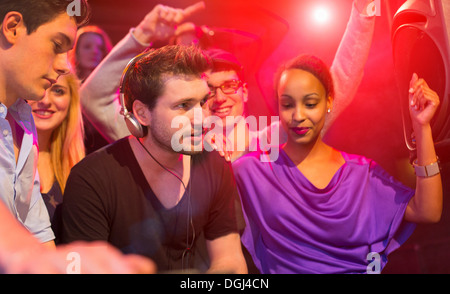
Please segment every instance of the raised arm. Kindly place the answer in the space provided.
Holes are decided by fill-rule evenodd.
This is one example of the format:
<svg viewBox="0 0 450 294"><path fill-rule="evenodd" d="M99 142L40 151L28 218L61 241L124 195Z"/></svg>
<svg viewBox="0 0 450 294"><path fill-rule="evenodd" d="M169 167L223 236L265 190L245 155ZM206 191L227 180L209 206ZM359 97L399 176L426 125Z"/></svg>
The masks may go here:
<svg viewBox="0 0 450 294"><path fill-rule="evenodd" d="M149 44L139 43L132 31L120 41L91 74L83 84L80 90L82 109L85 116L100 133L110 142L117 140L130 134L120 113L120 104L118 98L118 90L121 76L123 71L130 59L144 50Z"/></svg>
<svg viewBox="0 0 450 294"><path fill-rule="evenodd" d="M415 196L410 200L405 213L405 220L418 223L423 223L438 222L441 217L443 206L443 197L442 182L437 163L437 158L434 146L430 122L439 105L439 98L435 92L429 88L425 81L414 74L410 83L410 114L413 128L416 140L417 153L416 170L416 185Z"/></svg>
<svg viewBox="0 0 450 294"><path fill-rule="evenodd" d="M334 80L335 94L333 105L333 110L329 116L322 134L325 134L336 118L350 105L353 100L362 79L364 67L368 58L372 40L375 24L375 16L369 16L367 12L368 5L374 1L369 0L354 0L352 7L351 15L343 37L341 41L330 69L331 74Z"/></svg>
<svg viewBox="0 0 450 294"><path fill-rule="evenodd" d="M176 25L182 22L191 15L204 8L204 2L199 2L184 9L177 9L162 5L157 5L149 12L135 29L131 29L129 33L120 41L91 74L81 87L80 92L83 112L88 119L99 132L110 142L117 140L126 136L130 135L123 118L120 114L120 103L118 97L118 90L120 81L123 71L130 60L148 47L155 41L167 39L173 35L175 31Z"/></svg>

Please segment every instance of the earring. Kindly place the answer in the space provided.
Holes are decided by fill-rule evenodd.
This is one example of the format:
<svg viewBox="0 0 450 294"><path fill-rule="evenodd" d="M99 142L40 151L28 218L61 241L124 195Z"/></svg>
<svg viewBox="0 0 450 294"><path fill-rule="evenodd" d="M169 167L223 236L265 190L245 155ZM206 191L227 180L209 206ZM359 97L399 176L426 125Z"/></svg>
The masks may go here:
<svg viewBox="0 0 450 294"><path fill-rule="evenodd" d="M329 109L328 108L327 113L330 113L331 111L331 109Z"/></svg>

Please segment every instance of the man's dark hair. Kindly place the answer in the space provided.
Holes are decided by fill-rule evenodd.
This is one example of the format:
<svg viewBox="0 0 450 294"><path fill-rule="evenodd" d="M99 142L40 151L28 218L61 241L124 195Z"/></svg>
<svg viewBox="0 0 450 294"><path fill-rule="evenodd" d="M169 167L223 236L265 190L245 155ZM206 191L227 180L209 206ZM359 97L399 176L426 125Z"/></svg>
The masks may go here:
<svg viewBox="0 0 450 294"><path fill-rule="evenodd" d="M24 23L27 29L27 33L30 34L37 30L42 25L51 21L59 15L63 13L67 13L67 8L74 0L0 0L0 18L2 22L8 12L15 11L21 13L23 17ZM73 16L76 22L78 27L80 27L87 23L90 17L90 9L87 0L78 0L81 8L78 15L76 14Z"/></svg>
<svg viewBox="0 0 450 294"><path fill-rule="evenodd" d="M243 81L244 79L243 71L243 67L237 59L233 54L227 51L217 48L210 48L204 52L211 58L213 67L213 72L230 71L235 71L239 78Z"/></svg>
<svg viewBox="0 0 450 294"><path fill-rule="evenodd" d="M150 51L141 55L130 67L128 74L124 79L124 96L126 108L131 112L133 103L136 99L141 101L148 106L151 111L157 103L157 98L163 94L164 86L167 79L173 76L180 76L189 79L193 77L201 78L203 73L212 67L208 56L195 46L173 45L168 45L155 50Z"/></svg>

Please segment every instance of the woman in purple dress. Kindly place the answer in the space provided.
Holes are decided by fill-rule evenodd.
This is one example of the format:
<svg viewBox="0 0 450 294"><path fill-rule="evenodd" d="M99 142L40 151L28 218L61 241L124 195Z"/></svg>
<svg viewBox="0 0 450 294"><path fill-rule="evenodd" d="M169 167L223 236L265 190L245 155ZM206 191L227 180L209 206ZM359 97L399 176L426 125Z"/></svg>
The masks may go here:
<svg viewBox="0 0 450 294"><path fill-rule="evenodd" d="M280 146L280 155L276 161L262 160L263 152L251 153L234 162L233 166L247 223L241 240L250 253L258 269L263 273L353 273L380 272L387 261L387 256L401 245L412 234L416 223L437 222L442 214L442 186L438 163L433 143L430 122L439 104L439 96L427 86L425 81L414 75L411 80L410 99L410 113L417 141L417 158L414 164L416 175L416 189L412 190L398 182L373 161L362 156L348 154L326 145L320 137L328 113L332 110L333 82L325 64L314 56L303 55L291 61L280 70L276 86L281 124L288 135L288 142Z"/></svg>

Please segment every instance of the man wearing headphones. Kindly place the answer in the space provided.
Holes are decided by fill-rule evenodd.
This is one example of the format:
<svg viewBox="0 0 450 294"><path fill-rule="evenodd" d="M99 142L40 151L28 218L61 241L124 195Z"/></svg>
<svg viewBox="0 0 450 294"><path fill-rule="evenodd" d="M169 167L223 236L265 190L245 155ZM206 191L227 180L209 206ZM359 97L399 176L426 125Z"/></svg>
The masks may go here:
<svg viewBox="0 0 450 294"><path fill-rule="evenodd" d="M247 269L241 248L239 234L242 217L236 203L238 196L231 167L217 152L202 152L201 144L203 140L202 124L203 115L210 92L205 75L211 64L206 56L196 47L166 46L159 49L144 53L132 60L124 72L121 84L122 113L125 117L131 136L124 138L89 156L73 168L66 187L63 208L63 242L79 240L106 240L125 253L137 253L151 258L157 265L160 272L199 269L194 263L198 236L204 235L210 262L208 272L231 273L246 273ZM190 124L173 127L172 122L176 117ZM183 145L181 151L174 151L174 143ZM177 134L183 134L182 141L174 140Z"/></svg>

